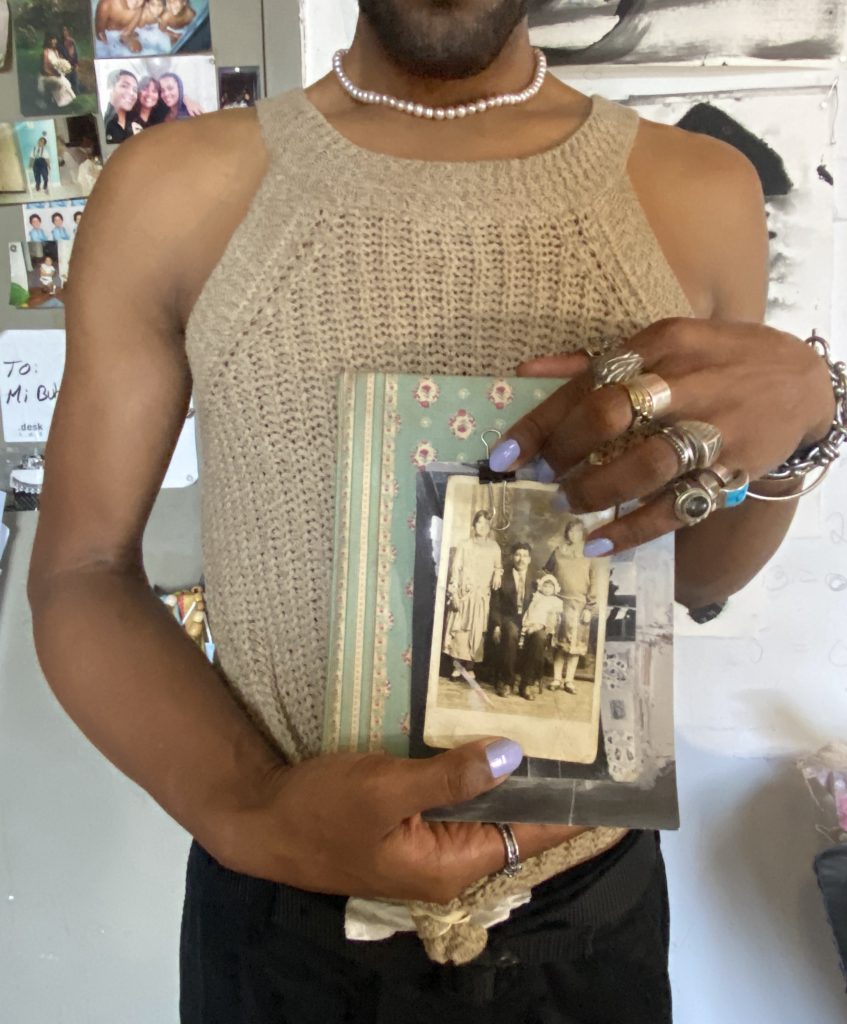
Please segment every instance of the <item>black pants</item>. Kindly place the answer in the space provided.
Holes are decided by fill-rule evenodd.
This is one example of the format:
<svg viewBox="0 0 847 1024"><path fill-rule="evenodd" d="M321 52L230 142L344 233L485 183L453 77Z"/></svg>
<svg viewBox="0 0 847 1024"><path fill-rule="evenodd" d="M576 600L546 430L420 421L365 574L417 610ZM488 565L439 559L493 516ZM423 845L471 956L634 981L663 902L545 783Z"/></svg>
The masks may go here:
<svg viewBox="0 0 847 1024"><path fill-rule="evenodd" d="M47 189L49 177L49 165L47 159L40 157L36 157L33 162L33 172L37 191L42 188Z"/></svg>
<svg viewBox="0 0 847 1024"><path fill-rule="evenodd" d="M633 832L611 851L537 887L531 903L514 911L508 921L491 929L489 947L472 963L461 968L430 963L416 935L405 934L377 943L348 942L343 935L344 898L309 893L226 871L195 843L189 857L181 946L181 1024L507 1024L670 1024L671 1002L667 971L668 908L664 868L655 833Z"/></svg>

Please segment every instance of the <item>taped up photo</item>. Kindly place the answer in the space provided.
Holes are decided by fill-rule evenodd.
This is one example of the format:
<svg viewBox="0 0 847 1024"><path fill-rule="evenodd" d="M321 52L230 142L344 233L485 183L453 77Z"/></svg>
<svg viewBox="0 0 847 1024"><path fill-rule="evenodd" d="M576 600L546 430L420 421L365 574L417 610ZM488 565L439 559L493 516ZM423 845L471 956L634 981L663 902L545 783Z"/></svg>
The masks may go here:
<svg viewBox="0 0 847 1024"><path fill-rule="evenodd" d="M556 510L557 487L525 481L487 485L470 476L454 476L448 482L439 557L423 741L435 748L450 748L482 735L507 735L521 744L527 756L583 764L593 764L598 754L600 699L609 574L608 560L583 557L585 536L603 520L600 516L578 516Z"/></svg>

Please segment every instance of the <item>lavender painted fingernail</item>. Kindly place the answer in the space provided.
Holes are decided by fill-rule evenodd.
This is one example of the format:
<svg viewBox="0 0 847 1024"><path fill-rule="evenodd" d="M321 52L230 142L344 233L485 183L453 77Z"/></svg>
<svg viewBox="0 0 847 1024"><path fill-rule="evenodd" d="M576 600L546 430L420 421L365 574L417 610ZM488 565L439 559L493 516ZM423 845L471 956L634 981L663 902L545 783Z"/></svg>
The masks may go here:
<svg viewBox="0 0 847 1024"><path fill-rule="evenodd" d="M536 463L536 481L545 484L551 483L556 479L557 473L549 463L544 458L539 458Z"/></svg>
<svg viewBox="0 0 847 1024"><path fill-rule="evenodd" d="M489 461L490 467L494 472L501 473L507 471L519 457L521 452L518 442L513 439L509 439L496 447L492 453Z"/></svg>
<svg viewBox="0 0 847 1024"><path fill-rule="evenodd" d="M614 542L608 538L599 538L585 543L584 552L585 557L591 558L602 557L611 554L614 550Z"/></svg>
<svg viewBox="0 0 847 1024"><path fill-rule="evenodd" d="M521 746L516 742L506 739L500 739L486 746L486 753L492 776L496 778L500 778L514 771L520 764L524 755Z"/></svg>

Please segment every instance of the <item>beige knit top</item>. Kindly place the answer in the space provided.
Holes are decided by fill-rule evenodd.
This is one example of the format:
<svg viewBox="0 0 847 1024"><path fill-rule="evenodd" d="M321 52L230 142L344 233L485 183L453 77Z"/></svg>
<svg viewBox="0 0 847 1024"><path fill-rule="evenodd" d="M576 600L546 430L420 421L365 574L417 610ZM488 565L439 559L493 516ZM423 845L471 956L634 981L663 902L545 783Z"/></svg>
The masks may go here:
<svg viewBox="0 0 847 1024"><path fill-rule="evenodd" d="M615 346L658 318L692 314L689 304L658 245L629 182L625 166L639 123L636 113L598 97L577 134L542 154L520 159L457 163L410 160L363 151L336 131L298 89L258 104L258 111L271 162L263 183L195 305L186 334L200 432L204 564L211 624L224 674L255 721L291 762L316 755L320 748L328 647L336 423L335 398L338 374L349 369L429 374L509 375L523 359L570 349ZM572 859L547 856L546 878Z"/></svg>

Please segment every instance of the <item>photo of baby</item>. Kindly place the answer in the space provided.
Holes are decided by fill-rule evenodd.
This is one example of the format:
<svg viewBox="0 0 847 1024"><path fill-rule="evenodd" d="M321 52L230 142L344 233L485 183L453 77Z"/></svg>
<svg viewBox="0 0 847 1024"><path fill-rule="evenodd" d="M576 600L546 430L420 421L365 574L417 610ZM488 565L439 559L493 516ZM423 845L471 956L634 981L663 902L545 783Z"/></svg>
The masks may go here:
<svg viewBox="0 0 847 1024"><path fill-rule="evenodd" d="M217 76L213 57L208 56L177 57L155 57L132 60L97 61L98 88L107 144L116 145L146 129L168 122L198 116L218 109Z"/></svg>
<svg viewBox="0 0 847 1024"><path fill-rule="evenodd" d="M209 14L209 0L91 0L95 39L95 53L98 58L117 58L131 56L149 56L208 52L211 48L211 36Z"/></svg>
<svg viewBox="0 0 847 1024"><path fill-rule="evenodd" d="M19 309L60 308L64 305L63 290L66 283L70 252L70 243L49 241L45 242L13 243L9 245L11 287L9 304Z"/></svg>

